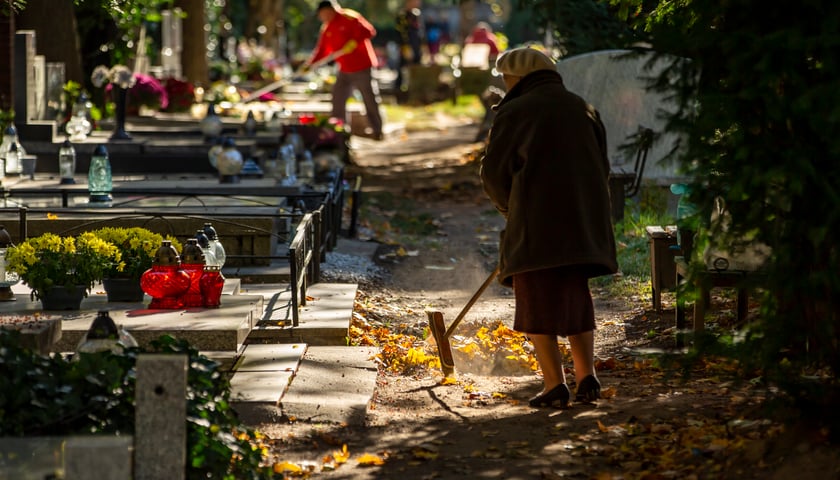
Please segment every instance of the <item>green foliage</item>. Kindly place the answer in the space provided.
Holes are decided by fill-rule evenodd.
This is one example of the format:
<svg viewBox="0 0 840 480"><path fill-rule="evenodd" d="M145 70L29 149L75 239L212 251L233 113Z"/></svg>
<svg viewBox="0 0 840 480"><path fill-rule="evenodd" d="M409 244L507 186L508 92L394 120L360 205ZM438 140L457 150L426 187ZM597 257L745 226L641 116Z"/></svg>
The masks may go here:
<svg viewBox="0 0 840 480"><path fill-rule="evenodd" d="M4 0L0 5L0 14L7 16L11 15L11 13L16 11L20 11L25 8L26 4L26 0Z"/></svg>
<svg viewBox="0 0 840 480"><path fill-rule="evenodd" d="M840 81L840 4L831 0L815 0L793 5L746 0L723 2L708 0L645 2L638 0L612 0L613 4L657 52L672 54L690 61L677 63L659 79L658 86L671 92L682 107L670 120L668 128L682 135L681 163L686 174L695 181L689 197L707 219L716 199L722 199L732 219L728 226L710 225L706 235L733 246L748 234L774 249L766 271L759 321L747 328L730 350L749 366L762 369L767 379L790 386L788 391L799 397L811 389L792 387L814 372L828 372L832 378L840 369L840 254L836 240L840 231L840 105L838 101Z"/></svg>
<svg viewBox="0 0 840 480"><path fill-rule="evenodd" d="M201 355L184 341L168 336L160 337L147 349L129 348L121 355L110 353L78 354L78 358L70 360L58 355L50 357L38 355L20 346L19 332L1 330L0 336L0 436L102 434L132 434L134 430L135 368L137 356L142 353L166 353L187 355L189 359L187 398L187 442L189 463L187 467L188 478L250 479L271 478L270 469L260 466L262 458L259 450L249 441L257 436L239 421L231 407L229 383L218 369L217 363Z"/></svg>
<svg viewBox="0 0 840 480"><path fill-rule="evenodd" d="M598 0L517 0L517 7L533 11L537 24L543 28L549 29L553 37L563 48L562 56L578 54L603 49L627 47L637 40L637 36L625 22L618 19L615 15L620 9Z"/></svg>
<svg viewBox="0 0 840 480"><path fill-rule="evenodd" d="M436 102L428 105L418 106L383 104L382 108L386 117L393 122L404 123L407 131L418 131L439 128L441 124L441 116L457 119L468 119L479 123L484 115L484 109L477 95L462 95L457 98L455 102L449 101Z"/></svg>
<svg viewBox="0 0 840 480"><path fill-rule="evenodd" d="M622 274L626 277L636 277L644 281L648 281L650 277L650 259L649 242L646 231L647 226L664 226L676 224L674 216L667 211L667 199L664 195L667 190L654 186L642 188L639 193L640 199L638 203L628 203L625 207L624 218L615 225L618 261Z"/></svg>
<svg viewBox="0 0 840 480"><path fill-rule="evenodd" d="M106 12L114 22L119 32L119 37L114 39L104 39L103 48L110 52L112 63L117 64L129 64L134 57L141 29L147 23L161 23L161 10L172 9L175 0L125 0L101 2L97 0L75 0L76 5L83 5L94 2L93 6L100 8ZM147 47L151 46L152 36L146 36ZM153 55L154 49L147 48L147 54ZM84 31L85 27L79 29Z"/></svg>
<svg viewBox="0 0 840 480"><path fill-rule="evenodd" d="M65 435L75 433L126 433L133 430L133 381L127 374L130 368L128 357L105 358L105 355L82 355L78 362L71 362L61 358L40 356L20 347L19 333L0 329L0 419L0 436Z"/></svg>
<svg viewBox="0 0 840 480"><path fill-rule="evenodd" d="M0 142L2 142L3 136L6 129L14 120L14 110L12 109L5 110L0 107Z"/></svg>

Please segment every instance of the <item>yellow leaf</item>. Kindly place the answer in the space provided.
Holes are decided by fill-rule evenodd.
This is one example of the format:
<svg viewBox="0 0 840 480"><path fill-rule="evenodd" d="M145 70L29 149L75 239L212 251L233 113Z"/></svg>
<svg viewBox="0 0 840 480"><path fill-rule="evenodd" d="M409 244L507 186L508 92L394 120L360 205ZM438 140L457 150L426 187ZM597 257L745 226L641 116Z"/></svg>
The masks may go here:
<svg viewBox="0 0 840 480"><path fill-rule="evenodd" d="M59 215L51 213L47 213L47 219L50 220L57 220Z"/></svg>
<svg viewBox="0 0 840 480"><path fill-rule="evenodd" d="M362 454L357 461L359 465L372 466L379 466L384 465L385 461L380 457L376 455L368 454Z"/></svg>
<svg viewBox="0 0 840 480"><path fill-rule="evenodd" d="M274 473L282 473L286 472L297 473L301 473L303 470L299 465L292 463L284 461L285 462L275 463L273 467Z"/></svg>
<svg viewBox="0 0 840 480"><path fill-rule="evenodd" d="M346 444L343 444L341 450L333 452L333 456L335 463L339 464L343 464L349 459L350 455Z"/></svg>
<svg viewBox="0 0 840 480"><path fill-rule="evenodd" d="M453 377L446 377L441 380L440 385L455 385L459 382Z"/></svg>

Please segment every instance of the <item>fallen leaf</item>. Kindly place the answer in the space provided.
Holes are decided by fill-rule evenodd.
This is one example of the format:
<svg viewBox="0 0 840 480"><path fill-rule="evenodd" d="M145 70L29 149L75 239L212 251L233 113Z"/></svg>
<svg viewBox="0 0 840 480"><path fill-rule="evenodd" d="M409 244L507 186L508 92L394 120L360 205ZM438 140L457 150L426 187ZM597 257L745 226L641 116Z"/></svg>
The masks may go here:
<svg viewBox="0 0 840 480"><path fill-rule="evenodd" d="M385 460L380 457L376 455L366 453L360 456L357 461L358 465L367 466L380 466L385 464Z"/></svg>
<svg viewBox="0 0 840 480"><path fill-rule="evenodd" d="M290 462L284 461L285 462L275 463L273 467L274 473L300 473L304 470L298 465Z"/></svg>

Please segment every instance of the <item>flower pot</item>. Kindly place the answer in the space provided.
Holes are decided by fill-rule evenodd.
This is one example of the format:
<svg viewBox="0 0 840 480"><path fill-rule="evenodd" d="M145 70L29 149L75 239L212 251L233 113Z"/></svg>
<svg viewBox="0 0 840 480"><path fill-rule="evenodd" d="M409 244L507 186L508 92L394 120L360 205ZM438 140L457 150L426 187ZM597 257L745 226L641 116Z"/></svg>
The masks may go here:
<svg viewBox="0 0 840 480"><path fill-rule="evenodd" d="M78 285L68 288L63 286L51 287L39 292L38 293L44 310L79 310L83 299L87 290L87 286L83 285Z"/></svg>
<svg viewBox="0 0 840 480"><path fill-rule="evenodd" d="M106 292L108 302L142 302L144 299L144 292L140 285L140 280L135 278L107 278L101 281Z"/></svg>

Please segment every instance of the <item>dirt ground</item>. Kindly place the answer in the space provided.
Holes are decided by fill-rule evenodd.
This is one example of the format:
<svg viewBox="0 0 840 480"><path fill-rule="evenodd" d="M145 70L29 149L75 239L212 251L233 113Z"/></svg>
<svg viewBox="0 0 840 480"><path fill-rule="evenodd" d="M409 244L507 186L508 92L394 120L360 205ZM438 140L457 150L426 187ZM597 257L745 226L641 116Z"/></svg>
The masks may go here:
<svg viewBox="0 0 840 480"><path fill-rule="evenodd" d="M770 409L775 392L725 379L728 364L711 360L685 377L662 367L662 354L650 354L673 346L674 300L666 295L663 313L654 312L648 295L632 293L619 297L595 286L598 367L604 398L594 405L574 404L567 410L529 408L527 400L542 388L539 374L505 359L502 353L493 358L455 357L458 371L454 381L446 383L438 370L420 368L397 374L382 370L365 427L295 422L262 426L276 462L290 475L299 467L314 478L411 480L463 478L542 479L788 479L840 479L840 452L826 440L831 432L800 421L790 410ZM371 323L423 339L427 308L440 309L449 324L496 264L497 236L503 222L480 191L476 162L469 161L478 144L471 143L478 126L453 122L437 130L398 135L381 142L361 140L354 143L355 165L348 168L348 178L361 174L365 193L386 191L412 202L412 216L430 216L437 231L422 242L407 244L396 234L381 248L376 260L390 272L383 283L360 285L361 315ZM512 324L513 302L512 292L493 283L471 310L452 340L467 341L483 325ZM381 236L362 220L359 238L382 241ZM568 380L574 383L574 372L568 369Z"/></svg>

